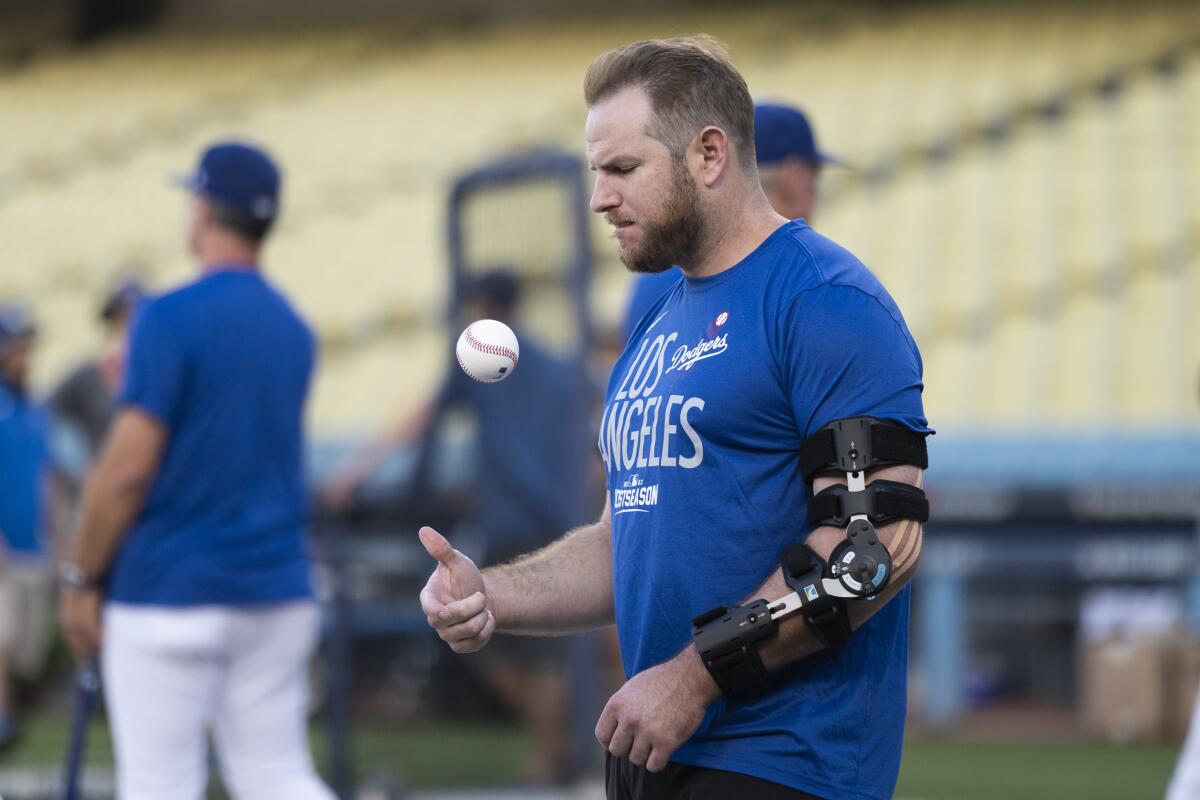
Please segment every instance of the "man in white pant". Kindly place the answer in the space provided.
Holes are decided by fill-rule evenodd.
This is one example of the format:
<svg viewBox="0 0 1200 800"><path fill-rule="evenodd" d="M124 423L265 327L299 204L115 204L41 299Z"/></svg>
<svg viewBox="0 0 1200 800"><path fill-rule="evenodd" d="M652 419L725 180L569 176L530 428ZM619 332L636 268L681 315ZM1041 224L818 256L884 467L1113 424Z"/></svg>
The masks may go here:
<svg viewBox="0 0 1200 800"><path fill-rule="evenodd" d="M226 786L237 800L333 800L314 770L305 735L306 665L315 647L318 623L306 550L307 502L303 476L303 412L315 358L315 340L306 324L259 272L259 251L278 209L280 174L270 157L257 148L231 141L208 148L187 186L193 194L189 238L203 274L189 285L147 303L136 315L130 338L126 376L113 425L85 494L75 559L62 565L62 624L73 653L84 660L100 652L116 752L119 800L199 800L207 783L207 734L212 733Z"/></svg>
<svg viewBox="0 0 1200 800"><path fill-rule="evenodd" d="M1200 796L1200 693L1198 693L1194 701L1188 733L1178 756L1174 772L1166 793L1166 800L1197 800Z"/></svg>

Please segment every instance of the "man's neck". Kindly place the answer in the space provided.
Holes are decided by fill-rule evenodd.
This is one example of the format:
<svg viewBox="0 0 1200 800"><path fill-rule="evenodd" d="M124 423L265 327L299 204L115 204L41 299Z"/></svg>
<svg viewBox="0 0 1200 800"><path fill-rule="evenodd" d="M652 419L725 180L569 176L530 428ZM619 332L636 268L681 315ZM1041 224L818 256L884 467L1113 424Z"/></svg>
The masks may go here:
<svg viewBox="0 0 1200 800"><path fill-rule="evenodd" d="M207 242L199 254L199 259L202 271L206 273L236 269L244 271L254 271L258 269L259 250L238 240L220 238Z"/></svg>
<svg viewBox="0 0 1200 800"><path fill-rule="evenodd" d="M728 215L717 215L710 230L710 239L706 242L695 264L680 265L683 271L690 278L709 277L720 273L739 263L762 244L773 232L788 221L773 210L762 192L752 193L736 206L737 211Z"/></svg>

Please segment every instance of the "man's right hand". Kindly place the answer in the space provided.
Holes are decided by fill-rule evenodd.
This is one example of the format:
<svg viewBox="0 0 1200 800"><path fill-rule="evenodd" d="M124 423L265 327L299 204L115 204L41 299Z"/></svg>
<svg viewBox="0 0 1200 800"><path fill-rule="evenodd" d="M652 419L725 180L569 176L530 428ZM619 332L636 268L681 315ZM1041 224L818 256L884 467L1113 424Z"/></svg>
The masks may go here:
<svg viewBox="0 0 1200 800"><path fill-rule="evenodd" d="M103 601L100 591L93 589L84 590L65 588L60 592L59 614L61 627L69 649L77 662L83 663L96 657L100 649L102 634L101 612Z"/></svg>
<svg viewBox="0 0 1200 800"><path fill-rule="evenodd" d="M475 652L487 644L495 630L495 618L489 602L481 572L469 558L453 548L445 538L432 528L422 527L419 532L420 539L427 552L439 562L420 594L421 605L429 623L443 640L457 653Z"/></svg>

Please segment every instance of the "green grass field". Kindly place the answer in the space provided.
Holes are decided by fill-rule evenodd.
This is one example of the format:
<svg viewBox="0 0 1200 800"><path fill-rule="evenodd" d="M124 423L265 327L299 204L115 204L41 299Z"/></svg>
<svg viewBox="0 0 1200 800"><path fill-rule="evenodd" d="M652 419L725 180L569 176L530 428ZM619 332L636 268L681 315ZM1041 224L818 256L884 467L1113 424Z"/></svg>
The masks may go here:
<svg viewBox="0 0 1200 800"><path fill-rule="evenodd" d="M897 797L908 800L1160 800L1175 761L1176 747L1163 745L960 743L949 741L915 740L907 744ZM421 787L483 786L515 783L530 747L529 739L517 729L504 726L417 724L406 726L359 726L355 737L356 759L364 776L382 770L403 776L411 785ZM57 766L64 752L68 725L62 717L45 715L28 721L25 737L16 748L0 758L0 766ZM111 749L106 727L96 723L89 734L88 763L97 765L111 765ZM324 737L314 733L314 747L320 762L324 760Z"/></svg>
<svg viewBox="0 0 1200 800"><path fill-rule="evenodd" d="M1175 746L1155 745L1057 744L967 743L912 741L906 747L897 796L906 800L1147 800L1162 799L1177 753Z"/></svg>

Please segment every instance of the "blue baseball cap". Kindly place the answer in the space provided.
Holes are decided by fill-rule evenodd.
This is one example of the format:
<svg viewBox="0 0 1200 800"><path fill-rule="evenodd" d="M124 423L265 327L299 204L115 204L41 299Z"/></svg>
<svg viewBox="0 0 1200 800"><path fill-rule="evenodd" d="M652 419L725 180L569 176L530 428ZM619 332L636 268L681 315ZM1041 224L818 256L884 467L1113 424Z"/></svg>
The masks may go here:
<svg viewBox="0 0 1200 800"><path fill-rule="evenodd" d="M220 203L258 220L271 220L278 214L281 182L281 173L274 161L260 148L242 142L228 141L215 144L205 150L193 174L180 180L179 184L196 193L207 196Z"/></svg>
<svg viewBox="0 0 1200 800"><path fill-rule="evenodd" d="M792 106L770 103L757 103L755 107L754 126L757 164L764 165L778 163L789 157L795 157L816 165L830 164L845 165L843 161L819 150L812 127L804 113Z"/></svg>
<svg viewBox="0 0 1200 800"><path fill-rule="evenodd" d="M32 314L26 307L14 303L0 304L0 355L6 354L12 346L32 339L36 336L37 328Z"/></svg>
<svg viewBox="0 0 1200 800"><path fill-rule="evenodd" d="M100 315L102 320L108 322L120 315L129 313L146 295L146 291L141 282L133 278L127 278L118 283L108 294L101 308Z"/></svg>

